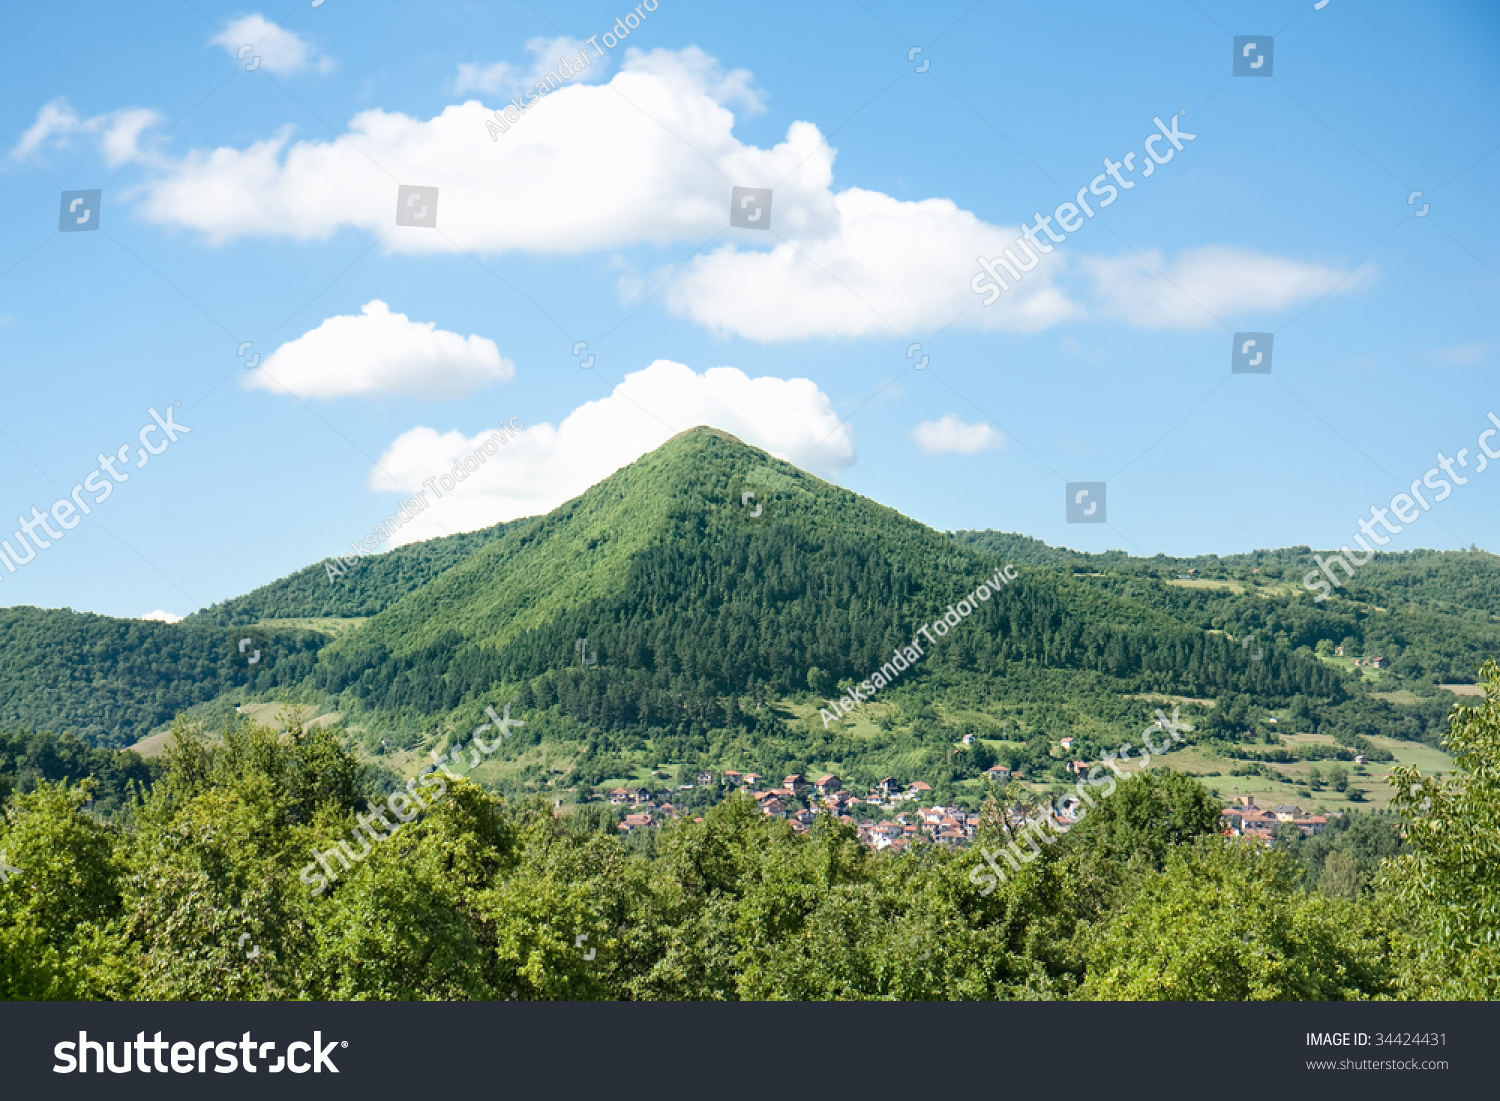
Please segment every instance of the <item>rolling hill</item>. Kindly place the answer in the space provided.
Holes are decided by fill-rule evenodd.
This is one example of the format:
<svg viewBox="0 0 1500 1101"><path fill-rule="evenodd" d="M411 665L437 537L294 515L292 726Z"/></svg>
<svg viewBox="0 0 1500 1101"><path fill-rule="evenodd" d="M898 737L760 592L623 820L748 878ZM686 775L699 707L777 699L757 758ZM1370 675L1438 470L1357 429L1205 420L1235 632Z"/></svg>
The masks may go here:
<svg viewBox="0 0 1500 1101"><path fill-rule="evenodd" d="M1187 560L1082 554L1003 532L940 533L708 427L685 432L546 515L403 548L364 560L332 585L321 563L170 626L27 608L0 612L0 726L72 731L99 745L128 744L186 709L272 697L341 712L362 749L399 771L483 721L484 707L516 702L529 717L525 735L485 768L491 781L528 788L637 776L663 762L795 771L837 767L852 775L900 769L948 784L971 784L986 760L1012 759L1044 772L1061 766L1044 748L1071 732L1081 754L1117 743L1167 700L1220 704L1203 729L1244 760L1270 759L1262 717L1283 711L1306 733L1343 748L1374 736L1436 743L1450 696L1434 682L1471 679L1479 658L1500 648L1489 595L1500 591L1500 567L1481 551L1380 555L1336 598L1316 606L1298 584L1306 548ZM849 721L825 728L817 712L841 685L860 682L917 632L1008 561L1021 573L896 684ZM1389 650L1392 666L1373 677L1330 651L1338 644ZM265 656L252 668L236 646L247 635ZM954 752L962 733L979 735L980 752Z"/></svg>

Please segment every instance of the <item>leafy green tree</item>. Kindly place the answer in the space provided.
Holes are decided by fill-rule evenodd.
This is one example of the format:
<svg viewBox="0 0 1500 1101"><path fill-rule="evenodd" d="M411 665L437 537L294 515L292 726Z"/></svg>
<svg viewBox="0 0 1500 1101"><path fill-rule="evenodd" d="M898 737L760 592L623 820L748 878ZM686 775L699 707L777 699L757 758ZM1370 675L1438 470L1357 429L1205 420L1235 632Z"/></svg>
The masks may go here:
<svg viewBox="0 0 1500 1101"><path fill-rule="evenodd" d="M827 696L832 694L835 687L833 674L813 664L808 670L806 680L807 686L815 693L821 696Z"/></svg>
<svg viewBox="0 0 1500 1101"><path fill-rule="evenodd" d="M504 997L506 970L497 956L490 892L499 872L513 861L514 833L495 798L466 779L452 781L444 797L434 798L420 819L403 825L388 816L395 833L374 827L380 840L363 839L369 854L308 908L315 947L317 983L325 997L337 1000L392 999L480 999Z"/></svg>
<svg viewBox="0 0 1500 1101"><path fill-rule="evenodd" d="M1362 935L1370 917L1357 906L1320 895L1307 895L1295 889L1301 870L1290 857L1235 839L1212 838L1172 852L1163 870L1143 877L1129 900L1088 939L1088 976L1079 996L1097 1000L1348 1000L1385 995L1393 983L1381 945Z"/></svg>
<svg viewBox="0 0 1500 1101"><path fill-rule="evenodd" d="M1318 880L1318 889L1329 896L1353 900L1359 898L1365 884L1365 876L1355 855L1346 849L1339 848L1329 853L1323 864L1322 872Z"/></svg>
<svg viewBox="0 0 1500 1101"><path fill-rule="evenodd" d="M92 969L93 957L85 946L98 938L119 909L118 829L99 823L82 810L90 788L87 782L73 787L41 781L33 792L12 797L0 823L0 851L6 864L19 870L6 873L6 882L0 884L0 998L38 1000L98 997L101 976Z"/></svg>
<svg viewBox="0 0 1500 1101"><path fill-rule="evenodd" d="M1404 961L1403 982L1405 989L1422 997L1493 999L1500 996L1500 945L1494 933L1500 926L1500 666L1489 660L1480 671L1486 700L1479 708L1454 707L1446 746L1454 756L1455 774L1445 782L1423 774L1414 765L1393 768L1390 779L1403 834L1412 851L1388 863L1382 885L1396 900L1395 912L1407 914L1398 943Z"/></svg>
<svg viewBox="0 0 1500 1101"><path fill-rule="evenodd" d="M346 829L361 796L358 765L340 746L332 730L305 728L294 722L284 736L249 723L229 726L217 742L190 724L178 722L164 756L165 777L134 814L132 842L125 855L122 912L115 948L140 976L134 996L147 999L297 998L317 990L308 968L312 945L309 884L299 876L315 848L329 848Z"/></svg>

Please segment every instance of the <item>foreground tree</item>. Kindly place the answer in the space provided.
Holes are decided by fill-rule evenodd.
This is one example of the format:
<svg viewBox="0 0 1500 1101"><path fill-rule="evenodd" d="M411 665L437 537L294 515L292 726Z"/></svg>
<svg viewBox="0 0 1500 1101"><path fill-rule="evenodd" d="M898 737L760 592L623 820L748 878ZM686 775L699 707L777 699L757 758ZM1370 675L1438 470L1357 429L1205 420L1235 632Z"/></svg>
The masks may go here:
<svg viewBox="0 0 1500 1101"><path fill-rule="evenodd" d="M1297 885L1302 869L1292 858L1239 839L1208 838L1171 854L1163 870L1144 877L1129 900L1091 936L1088 947L1088 975L1080 996L1092 1000L1346 1000L1383 996L1393 989L1382 939L1372 928L1368 912L1358 904L1302 892Z"/></svg>
<svg viewBox="0 0 1500 1101"><path fill-rule="evenodd" d="M1454 707L1445 746L1454 756L1455 776L1442 782L1411 766L1392 769L1393 803L1400 814L1403 835L1413 851L1386 863L1380 882L1391 921L1398 926L1397 949L1402 962L1401 983L1406 996L1451 999L1494 999L1500 996L1500 666L1489 660L1481 671L1486 702L1478 708Z"/></svg>
<svg viewBox="0 0 1500 1101"><path fill-rule="evenodd" d="M88 794L88 782L74 787L42 781L34 792L13 796L0 819L0 855L8 869L0 889L0 998L36 1000L97 997L97 948L101 933L119 907L117 844L120 832L95 820L83 810Z"/></svg>

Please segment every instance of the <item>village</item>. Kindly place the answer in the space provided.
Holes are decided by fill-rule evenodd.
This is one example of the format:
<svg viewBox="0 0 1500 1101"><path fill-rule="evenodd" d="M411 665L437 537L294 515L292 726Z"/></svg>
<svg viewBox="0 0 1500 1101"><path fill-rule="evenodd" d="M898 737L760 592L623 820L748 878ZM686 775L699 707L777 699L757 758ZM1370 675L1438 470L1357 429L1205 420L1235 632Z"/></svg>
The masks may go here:
<svg viewBox="0 0 1500 1101"><path fill-rule="evenodd" d="M959 848L975 837L983 814L957 805L921 805L933 788L921 779L906 783L888 776L860 795L845 789L843 778L829 773L812 780L799 773L786 775L777 786L765 787L766 778L755 772L701 770L693 776L695 783L678 785L678 791L717 787L725 798L741 792L753 798L762 816L786 821L796 834L808 833L821 813L855 828L859 842L872 850L901 852L920 842ZM1236 804L1221 811L1222 833L1227 836L1244 836L1271 843L1279 827L1290 823L1308 837L1324 833L1329 820L1288 803L1263 810L1250 796L1238 796ZM626 812L616 828L622 834L659 826L690 813L648 786L613 788L605 795L609 804ZM1023 774L997 764L985 771L984 777L1000 787ZM1024 827L1046 810L1016 807L1007 812L1013 826ZM1068 761L1067 770L1079 776L1088 772L1091 762ZM1059 814L1054 823L1057 833L1066 832L1071 823ZM1062 738L1062 749L1071 748L1072 738Z"/></svg>
<svg viewBox="0 0 1500 1101"><path fill-rule="evenodd" d="M981 814L956 806L920 806L932 787L921 780L905 783L887 776L862 795L845 790L842 778L830 774L811 780L801 774L788 774L775 787L764 787L765 779L758 773L726 770L719 773L704 770L695 775L696 784L679 787L721 787L726 797L740 791L751 796L764 816L787 821L794 832L806 834L821 813L854 827L861 843L875 850L895 848L898 852L917 840L958 846L975 836ZM646 827L659 826L683 812L669 801L657 803L650 787L614 788L606 795L610 804L628 809L617 829L623 834ZM1011 778L1009 770L997 765L989 777L1002 783ZM888 817L870 820L883 811Z"/></svg>

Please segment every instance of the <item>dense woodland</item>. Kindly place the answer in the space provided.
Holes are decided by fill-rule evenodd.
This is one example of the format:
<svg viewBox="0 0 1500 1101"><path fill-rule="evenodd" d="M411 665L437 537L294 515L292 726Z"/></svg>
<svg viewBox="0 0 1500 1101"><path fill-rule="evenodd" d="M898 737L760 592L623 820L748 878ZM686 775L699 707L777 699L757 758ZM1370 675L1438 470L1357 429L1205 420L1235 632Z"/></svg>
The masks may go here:
<svg viewBox="0 0 1500 1101"><path fill-rule="evenodd" d="M341 561L333 563L337 572L331 577L327 561L310 565L278 581L190 615L189 622L218 626L251 626L266 619L359 618L373 615L474 553L477 549L525 521L498 524L482 530L433 539L362 557L346 567ZM350 549L343 546L334 553L351 554Z"/></svg>
<svg viewBox="0 0 1500 1101"><path fill-rule="evenodd" d="M19 872L0 892L0 996L15 998L170 999L1234 999L1492 998L1500 994L1500 951L1493 942L1500 880L1500 669L1489 665L1486 706L1459 710L1448 738L1459 772L1443 783L1401 770L1399 832L1380 819L1356 816L1329 835L1273 843L1217 836L1218 804L1190 777L1154 771L1126 780L1065 835L987 894L979 852L1011 840L997 804L970 849L924 846L905 854L868 852L833 818L800 837L741 797L663 830L649 857L629 850L598 815L556 815L541 801L509 803L463 779L451 781L393 835L368 812L387 792L367 788L361 767L331 732L294 729L287 738L242 723L214 742L184 723L176 731L156 786L109 821L84 810L86 787L44 783L6 802L0 845ZM312 860L347 836L354 863L314 890Z"/></svg>
<svg viewBox="0 0 1500 1101"><path fill-rule="evenodd" d="M28 728L72 734L97 746L125 747L171 720L186 708L213 700L236 688L254 692L267 692L302 681L314 667L317 651L326 640L313 632L259 628L248 631L107 617L62 609L0 608L0 729ZM241 653L237 641L248 634L264 658L253 666L246 661L254 652Z"/></svg>

